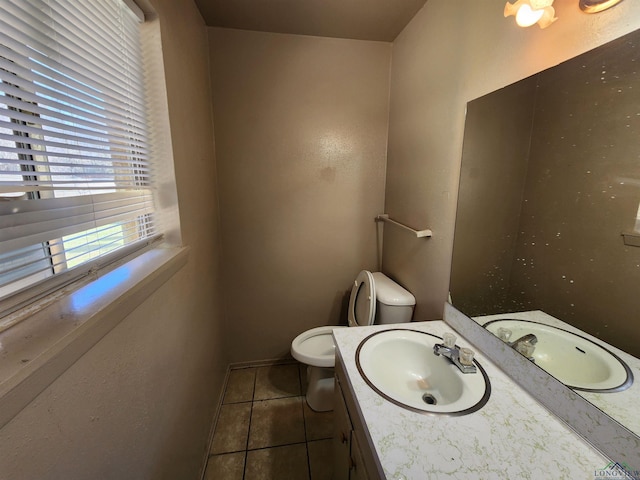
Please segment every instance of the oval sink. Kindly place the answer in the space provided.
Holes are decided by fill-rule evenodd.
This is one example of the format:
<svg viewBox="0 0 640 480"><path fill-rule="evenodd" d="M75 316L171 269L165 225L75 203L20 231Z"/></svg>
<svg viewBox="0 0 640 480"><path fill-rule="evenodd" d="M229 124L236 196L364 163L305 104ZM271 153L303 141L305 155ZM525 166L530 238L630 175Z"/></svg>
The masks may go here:
<svg viewBox="0 0 640 480"><path fill-rule="evenodd" d="M428 413L455 415L462 415L478 410L488 401L490 394L490 383L485 371L478 362L473 360L478 372L463 374L449 359L433 354L434 345L442 342L442 338L423 332L405 329L392 329L374 333L361 342L356 353L356 363L360 373L367 384L380 395L395 404L413 411Z"/></svg>
<svg viewBox="0 0 640 480"><path fill-rule="evenodd" d="M629 387L633 381L633 375L629 368L622 359L602 346L580 335L555 327L532 321L513 319L498 319L486 323L484 327L496 335L500 327L509 329L512 333L510 342L528 334L534 334L538 339L532 357L536 364L567 386L576 390L600 392L611 392L623 390Z"/></svg>

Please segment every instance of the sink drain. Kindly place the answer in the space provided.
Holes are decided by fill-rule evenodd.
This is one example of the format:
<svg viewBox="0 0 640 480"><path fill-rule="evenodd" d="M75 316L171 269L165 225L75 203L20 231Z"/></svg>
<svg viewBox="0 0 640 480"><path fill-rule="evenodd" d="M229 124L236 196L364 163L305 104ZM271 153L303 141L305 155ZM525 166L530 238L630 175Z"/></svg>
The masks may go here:
<svg viewBox="0 0 640 480"><path fill-rule="evenodd" d="M432 405L436 405L437 403L437 399L432 395L428 393L426 393L422 396L422 400L427 404Z"/></svg>

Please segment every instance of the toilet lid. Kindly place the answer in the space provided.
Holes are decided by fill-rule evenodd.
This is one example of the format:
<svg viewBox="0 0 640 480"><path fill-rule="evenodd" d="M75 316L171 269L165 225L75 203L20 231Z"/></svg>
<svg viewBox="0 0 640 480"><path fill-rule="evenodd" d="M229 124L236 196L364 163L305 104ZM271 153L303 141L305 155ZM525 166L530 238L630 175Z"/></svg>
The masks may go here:
<svg viewBox="0 0 640 480"><path fill-rule="evenodd" d="M364 326L373 324L375 315L376 305L375 285L373 275L368 271L364 270L359 273L352 289L349 304L348 321L350 326Z"/></svg>

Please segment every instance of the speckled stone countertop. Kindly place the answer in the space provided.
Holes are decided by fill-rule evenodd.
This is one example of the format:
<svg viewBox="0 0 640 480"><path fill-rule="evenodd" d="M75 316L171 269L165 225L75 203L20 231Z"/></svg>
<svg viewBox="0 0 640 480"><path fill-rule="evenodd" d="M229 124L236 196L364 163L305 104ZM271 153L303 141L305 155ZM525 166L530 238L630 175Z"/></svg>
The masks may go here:
<svg viewBox="0 0 640 480"><path fill-rule="evenodd" d="M491 396L486 405L477 412L457 417L416 413L390 403L377 394L364 382L357 369L355 358L357 347L364 338L376 331L392 328L406 328L425 332L440 336L452 328L441 321L337 329L333 331L336 347L346 371L350 388L353 392L370 439L387 479L394 480L459 479L594 479L594 471L604 468L609 461L532 398L480 352L476 352L476 358L488 374L492 389ZM458 335L458 346L474 348Z"/></svg>
<svg viewBox="0 0 640 480"><path fill-rule="evenodd" d="M519 319L532 321L560 328L580 335L606 348L622 359L628 366L634 377L634 382L628 389L619 392L605 393L578 391L576 392L582 396L591 403L634 432L640 433L640 418L637 405L640 394L640 360L613 346L597 338L540 310L529 311L478 317L473 319L482 325L492 320L503 318Z"/></svg>

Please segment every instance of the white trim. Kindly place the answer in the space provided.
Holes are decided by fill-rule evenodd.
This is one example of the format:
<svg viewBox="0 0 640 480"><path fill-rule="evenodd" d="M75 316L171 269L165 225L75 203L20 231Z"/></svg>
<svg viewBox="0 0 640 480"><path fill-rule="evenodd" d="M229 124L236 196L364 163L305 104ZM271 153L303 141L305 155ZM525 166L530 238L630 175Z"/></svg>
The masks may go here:
<svg viewBox="0 0 640 480"><path fill-rule="evenodd" d="M110 253L66 271L47 278L16 292L12 295L2 299L0 310L0 332L4 331L22 320L24 316L25 306L36 303L41 299L52 299L55 291L77 281L85 276L107 267L110 263L114 263L161 241L161 235L156 235L125 246Z"/></svg>
<svg viewBox="0 0 640 480"><path fill-rule="evenodd" d="M137 4L134 0L122 0L123 2L131 11L138 19L140 23L144 23L145 21L145 15L143 11Z"/></svg>

